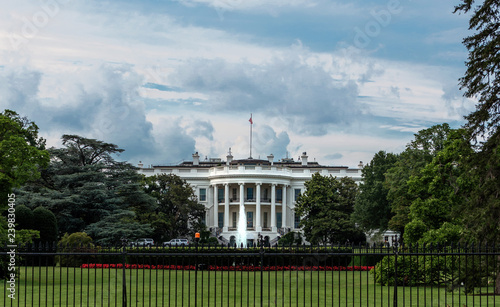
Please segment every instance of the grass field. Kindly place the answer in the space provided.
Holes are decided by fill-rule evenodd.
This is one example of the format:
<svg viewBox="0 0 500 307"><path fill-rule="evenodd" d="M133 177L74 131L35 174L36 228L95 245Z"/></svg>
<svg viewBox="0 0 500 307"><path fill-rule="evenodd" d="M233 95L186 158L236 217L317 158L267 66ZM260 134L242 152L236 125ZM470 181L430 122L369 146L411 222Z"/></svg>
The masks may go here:
<svg viewBox="0 0 500 307"><path fill-rule="evenodd" d="M268 272L254 272L230 272L147 270L125 270L125 276L127 287L127 306L196 306L231 306L393 306L394 287L384 287L374 284L373 275L368 272L317 272L290 271ZM19 276L16 285L16 301L9 298L6 283L2 282L0 286L0 306L122 306L123 302L122 284L124 271L120 269L91 269L48 267L22 267L18 269ZM485 295L493 291L493 287L478 289L481 294L467 295L460 291L448 292L443 288L420 288L398 287L398 306L500 306L500 297Z"/></svg>

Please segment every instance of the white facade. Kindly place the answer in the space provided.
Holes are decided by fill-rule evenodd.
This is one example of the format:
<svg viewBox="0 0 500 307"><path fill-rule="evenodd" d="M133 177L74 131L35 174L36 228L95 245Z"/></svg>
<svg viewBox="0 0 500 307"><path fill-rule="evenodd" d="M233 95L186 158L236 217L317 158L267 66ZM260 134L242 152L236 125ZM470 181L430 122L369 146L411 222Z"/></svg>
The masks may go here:
<svg viewBox="0 0 500 307"><path fill-rule="evenodd" d="M219 159L200 160L196 152L192 160L173 166L154 166L147 168L140 164L139 172L147 176L162 174L175 174L190 184L198 198L199 202L205 205L206 211L205 223L212 233L225 241L232 242L238 238L237 228L240 211L240 206L244 206L248 244L252 244L257 239L259 234L266 240L273 240L289 231L297 231L300 217L295 216L294 210L296 198L304 191L304 183L311 178L314 173L318 173L324 176L349 177L358 182L361 180L361 173L362 163L355 169L342 166L323 166L315 162L309 162L305 152L299 162L292 159L284 159L277 162L273 161L274 157L270 155L267 160L251 159L233 160L232 156L228 154L226 162Z"/></svg>

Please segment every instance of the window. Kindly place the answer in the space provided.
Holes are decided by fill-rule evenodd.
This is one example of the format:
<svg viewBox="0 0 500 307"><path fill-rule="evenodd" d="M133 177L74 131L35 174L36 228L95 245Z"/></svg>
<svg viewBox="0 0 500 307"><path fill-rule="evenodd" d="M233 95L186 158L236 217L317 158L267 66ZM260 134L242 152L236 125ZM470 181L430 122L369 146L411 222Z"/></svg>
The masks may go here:
<svg viewBox="0 0 500 307"><path fill-rule="evenodd" d="M249 211L248 213L247 211L247 228L251 228L255 227L253 225L253 212Z"/></svg>
<svg viewBox="0 0 500 307"><path fill-rule="evenodd" d="M247 188L247 201L251 201L254 200L253 193L253 188Z"/></svg>
<svg viewBox="0 0 500 307"><path fill-rule="evenodd" d="M301 193L301 189L294 189L294 199L296 202Z"/></svg>
<svg viewBox="0 0 500 307"><path fill-rule="evenodd" d="M204 188L200 188L199 191L199 197L200 201L206 201L206 189Z"/></svg>
<svg viewBox="0 0 500 307"><path fill-rule="evenodd" d="M283 221L281 217L281 212L276 212L276 227L281 228L282 221Z"/></svg>
<svg viewBox="0 0 500 307"><path fill-rule="evenodd" d="M233 212L232 215L232 228L237 228L237 212Z"/></svg>
<svg viewBox="0 0 500 307"><path fill-rule="evenodd" d="M219 212L218 215L218 226L219 228L223 228L224 224L224 212Z"/></svg>
<svg viewBox="0 0 500 307"><path fill-rule="evenodd" d="M294 228L300 228L299 226L300 220L300 216L297 214L295 214L294 223Z"/></svg>
<svg viewBox="0 0 500 307"><path fill-rule="evenodd" d="M232 190L232 199L236 201L237 199L237 190L238 189L234 188Z"/></svg>
<svg viewBox="0 0 500 307"><path fill-rule="evenodd" d="M218 202L220 203L224 202L224 197L225 199L224 194L225 194L224 191L225 193L224 189L218 189Z"/></svg>
<svg viewBox="0 0 500 307"><path fill-rule="evenodd" d="M276 201L281 202L282 200L282 189L280 188L281 189L276 189Z"/></svg>
<svg viewBox="0 0 500 307"><path fill-rule="evenodd" d="M264 201L269 201L268 193L268 189L266 187L264 190Z"/></svg>
<svg viewBox="0 0 500 307"><path fill-rule="evenodd" d="M263 228L268 228L268 214L269 213L265 212L263 214Z"/></svg>

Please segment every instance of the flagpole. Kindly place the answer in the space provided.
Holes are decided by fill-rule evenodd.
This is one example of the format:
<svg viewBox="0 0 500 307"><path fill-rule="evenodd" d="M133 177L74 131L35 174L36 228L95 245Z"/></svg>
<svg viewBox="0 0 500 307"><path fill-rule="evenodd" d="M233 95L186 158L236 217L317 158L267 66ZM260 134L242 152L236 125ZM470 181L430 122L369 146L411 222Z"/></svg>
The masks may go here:
<svg viewBox="0 0 500 307"><path fill-rule="evenodd" d="M250 123L250 158L252 158L252 127L253 125L252 114L251 112Z"/></svg>

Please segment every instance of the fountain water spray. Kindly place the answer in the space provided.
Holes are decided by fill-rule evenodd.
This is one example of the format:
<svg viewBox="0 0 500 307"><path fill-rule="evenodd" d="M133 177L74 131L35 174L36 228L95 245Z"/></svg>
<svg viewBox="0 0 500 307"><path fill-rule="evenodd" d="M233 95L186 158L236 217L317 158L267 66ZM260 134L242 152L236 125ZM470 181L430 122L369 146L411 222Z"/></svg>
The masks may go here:
<svg viewBox="0 0 500 307"><path fill-rule="evenodd" d="M243 245L243 247L246 247L247 245L246 217L245 212L245 207L242 205L240 205L240 210L238 223L237 227L238 233L237 246L240 247Z"/></svg>

